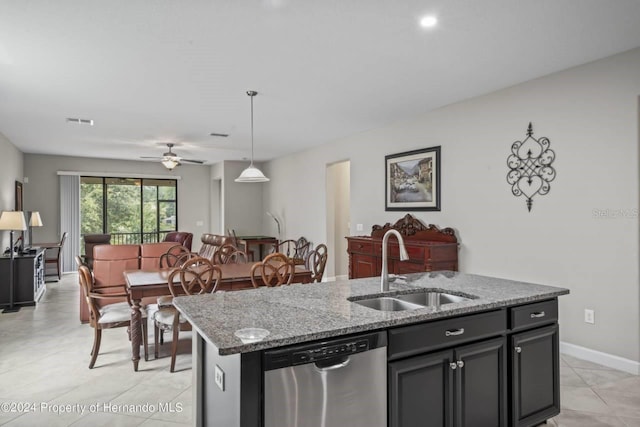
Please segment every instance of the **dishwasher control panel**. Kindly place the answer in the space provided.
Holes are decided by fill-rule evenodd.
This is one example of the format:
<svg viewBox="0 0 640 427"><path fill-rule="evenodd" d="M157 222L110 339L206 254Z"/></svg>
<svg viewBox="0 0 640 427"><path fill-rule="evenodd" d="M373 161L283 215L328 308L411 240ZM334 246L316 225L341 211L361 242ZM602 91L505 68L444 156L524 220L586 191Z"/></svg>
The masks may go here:
<svg viewBox="0 0 640 427"><path fill-rule="evenodd" d="M382 332L376 332L360 335L340 338L331 340L292 346L278 349L268 350L263 353L263 366L264 370L278 369L282 367L300 365L342 357L375 349L381 347L385 347L387 343L386 333Z"/></svg>
<svg viewBox="0 0 640 427"><path fill-rule="evenodd" d="M368 350L369 348L369 344L368 340L360 340L342 344L325 346L318 348L296 352L292 353L292 364L294 365L313 362L338 356L352 354Z"/></svg>

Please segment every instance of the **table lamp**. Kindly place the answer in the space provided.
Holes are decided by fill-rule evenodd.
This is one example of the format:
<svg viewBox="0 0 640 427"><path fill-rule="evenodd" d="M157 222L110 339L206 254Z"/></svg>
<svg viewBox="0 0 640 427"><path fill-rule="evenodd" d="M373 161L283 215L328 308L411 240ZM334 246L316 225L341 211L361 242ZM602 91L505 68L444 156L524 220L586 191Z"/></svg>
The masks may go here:
<svg viewBox="0 0 640 427"><path fill-rule="evenodd" d="M40 215L38 211L33 211L30 216L29 225L29 248L33 248L32 228L35 227L42 227L43 225Z"/></svg>
<svg viewBox="0 0 640 427"><path fill-rule="evenodd" d="M3 310L3 313L8 313L20 311L20 307L15 307L13 294L14 288L13 272L14 266L14 252L13 248L14 242L14 231L18 230L21 231L27 229L27 225L22 211L3 211L0 217L0 230L10 230L10 243L9 250L10 254L9 275L9 306Z"/></svg>

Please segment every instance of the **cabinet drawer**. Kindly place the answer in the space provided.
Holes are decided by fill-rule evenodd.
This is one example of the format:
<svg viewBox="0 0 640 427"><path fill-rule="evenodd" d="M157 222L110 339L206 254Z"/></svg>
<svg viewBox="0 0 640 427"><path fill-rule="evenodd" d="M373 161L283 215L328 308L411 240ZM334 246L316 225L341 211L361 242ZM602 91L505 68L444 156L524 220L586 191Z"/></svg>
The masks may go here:
<svg viewBox="0 0 640 427"><path fill-rule="evenodd" d="M372 241L354 240L350 239L348 242L348 251L351 252L360 253L373 254L374 250L374 245Z"/></svg>
<svg viewBox="0 0 640 427"><path fill-rule="evenodd" d="M405 247L410 260L421 262L424 262L425 256L425 247L408 244L406 244ZM389 257L400 260L400 254L399 245L396 243L390 243L388 249L389 253Z"/></svg>
<svg viewBox="0 0 640 427"><path fill-rule="evenodd" d="M549 323L557 322L558 316L558 308L557 299L530 304L510 308L510 330L519 330L538 326Z"/></svg>
<svg viewBox="0 0 640 427"><path fill-rule="evenodd" d="M450 318L421 324L398 328L389 330L388 337L388 356L390 360L396 359L430 351L493 336L500 335L506 332L507 327L506 310L500 310L454 318Z"/></svg>

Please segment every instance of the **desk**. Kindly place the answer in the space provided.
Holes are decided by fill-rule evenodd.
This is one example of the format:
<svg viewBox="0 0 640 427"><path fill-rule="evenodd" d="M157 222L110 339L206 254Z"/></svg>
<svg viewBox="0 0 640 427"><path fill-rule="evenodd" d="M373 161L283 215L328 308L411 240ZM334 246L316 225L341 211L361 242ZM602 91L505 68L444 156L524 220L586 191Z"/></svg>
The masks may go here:
<svg viewBox="0 0 640 427"><path fill-rule="evenodd" d="M278 241L275 237L258 235L254 236L236 236L239 245L244 245L246 252L249 253L249 246L253 245L257 245L259 249L259 261L263 260L263 245L277 245Z"/></svg>
<svg viewBox="0 0 640 427"><path fill-rule="evenodd" d="M131 323L131 334L132 356L134 371L138 371L138 363L140 359L140 346L142 338L142 319L140 310L142 298L166 295L170 294L167 280L171 269L161 269L157 270L128 270L123 273L126 281L126 286L132 302ZM253 288L250 277L251 267L256 263L244 263L242 264L226 264L218 265L222 271L222 277L217 290L232 291ZM296 266L296 271L293 279L293 283L311 283L311 271L302 266Z"/></svg>

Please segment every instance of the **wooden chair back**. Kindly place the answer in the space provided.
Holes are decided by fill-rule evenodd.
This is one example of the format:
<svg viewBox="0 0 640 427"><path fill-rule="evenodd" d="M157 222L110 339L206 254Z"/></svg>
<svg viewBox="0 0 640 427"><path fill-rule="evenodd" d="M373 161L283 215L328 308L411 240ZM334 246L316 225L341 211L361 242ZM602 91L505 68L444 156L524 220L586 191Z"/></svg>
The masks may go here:
<svg viewBox="0 0 640 427"><path fill-rule="evenodd" d="M270 287L291 284L295 271L295 266L292 260L284 254L280 253L274 253L267 256L264 260L253 265L251 271L251 281L254 287L260 287L259 279L262 279L263 284Z"/></svg>
<svg viewBox="0 0 640 427"><path fill-rule="evenodd" d="M186 247L178 244L171 247L165 253L160 256L160 268L170 268L177 267L181 266L184 262L193 257L198 256L193 253Z"/></svg>
<svg viewBox="0 0 640 427"><path fill-rule="evenodd" d="M215 292L222 277L222 273L220 268L207 259L200 257L192 257L184 262L181 266L173 269L169 275L167 280L171 293L174 297L180 295L195 295Z"/></svg>
<svg viewBox="0 0 640 427"><path fill-rule="evenodd" d="M214 255L214 264L229 264L248 263L248 257L247 253L239 249L235 246L231 244L223 244Z"/></svg>
<svg viewBox="0 0 640 427"><path fill-rule="evenodd" d="M312 273L312 281L317 282L321 282L324 272L326 264L328 258L327 249L326 245L320 243L316 248L309 253L306 259L305 265Z"/></svg>

